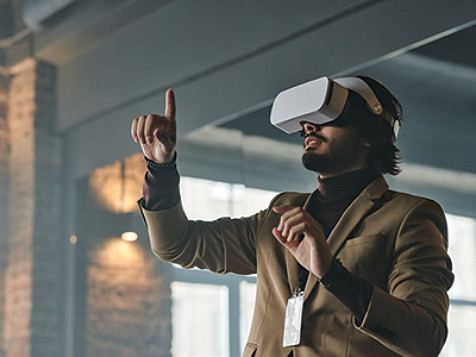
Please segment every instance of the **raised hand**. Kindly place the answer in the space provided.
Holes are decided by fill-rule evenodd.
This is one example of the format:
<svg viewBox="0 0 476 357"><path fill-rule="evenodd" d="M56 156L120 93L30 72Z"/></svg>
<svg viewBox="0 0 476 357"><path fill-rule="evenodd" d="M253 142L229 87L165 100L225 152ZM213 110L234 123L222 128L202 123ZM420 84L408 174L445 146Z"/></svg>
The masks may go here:
<svg viewBox="0 0 476 357"><path fill-rule="evenodd" d="M134 141L141 144L142 151L147 158L158 163L163 163L170 162L173 158L175 152L176 142L176 115L175 96L173 91L170 88L166 93L166 104L164 116L153 114L143 115L133 120L131 128L131 134Z"/></svg>
<svg viewBox="0 0 476 357"><path fill-rule="evenodd" d="M274 206L273 211L281 215L280 223L277 227L273 228L272 232L276 239L288 249L302 266L318 277L322 277L326 273L330 266L333 258L327 243L325 235L321 226L308 212L301 207L285 206ZM302 242L299 240L303 236Z"/></svg>

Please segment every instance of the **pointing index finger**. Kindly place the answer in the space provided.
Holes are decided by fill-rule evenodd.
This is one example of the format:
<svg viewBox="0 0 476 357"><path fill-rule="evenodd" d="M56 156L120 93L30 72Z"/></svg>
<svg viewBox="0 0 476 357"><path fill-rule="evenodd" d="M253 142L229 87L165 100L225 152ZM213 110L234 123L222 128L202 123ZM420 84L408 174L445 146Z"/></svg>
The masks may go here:
<svg viewBox="0 0 476 357"><path fill-rule="evenodd" d="M175 119L176 110L175 101L175 95L172 89L168 89L166 93L166 100L165 113L165 117L168 119Z"/></svg>

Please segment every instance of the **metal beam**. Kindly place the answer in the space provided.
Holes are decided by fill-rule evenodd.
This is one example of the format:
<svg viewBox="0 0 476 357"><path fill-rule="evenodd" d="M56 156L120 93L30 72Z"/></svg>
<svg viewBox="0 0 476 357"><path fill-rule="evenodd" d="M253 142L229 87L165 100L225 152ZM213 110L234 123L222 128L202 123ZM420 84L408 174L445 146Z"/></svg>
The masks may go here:
<svg viewBox="0 0 476 357"><path fill-rule="evenodd" d="M254 108L269 104L273 97L282 89L324 74L342 73L388 57L463 28L473 21L476 10L476 1L462 0L456 8L452 2L443 0L386 0L363 4L354 12L345 7L340 17L337 11L330 17L308 26L295 35L273 40L256 47L254 41L249 41L248 47L238 40L210 47L210 32L200 32L200 27L195 28L191 14L185 19L191 21L190 28L197 33L193 50L184 48L179 36L189 36L191 31L173 25L181 20L170 15L186 14L189 2L179 2L165 14L158 14L115 37L113 41L60 68L60 130L69 132L75 166L74 176L84 175L96 167L136 152L137 148L129 140L129 123L132 118L143 113L163 111L163 92L169 87L175 87L178 99L179 131L181 136L206 125L238 116ZM219 36L223 40L232 40L248 27L258 36L264 25L270 25L281 9L269 1L268 14L258 21L239 25L236 14L238 10L228 3L228 12L224 12L222 2L208 1L207 13L220 15L206 17L207 26L219 32L233 32L235 37ZM147 27L159 20L161 32L152 31ZM300 19L302 9L295 7L291 16ZM231 22L231 26L225 27L224 19ZM229 52L234 53L232 58L225 56Z"/></svg>

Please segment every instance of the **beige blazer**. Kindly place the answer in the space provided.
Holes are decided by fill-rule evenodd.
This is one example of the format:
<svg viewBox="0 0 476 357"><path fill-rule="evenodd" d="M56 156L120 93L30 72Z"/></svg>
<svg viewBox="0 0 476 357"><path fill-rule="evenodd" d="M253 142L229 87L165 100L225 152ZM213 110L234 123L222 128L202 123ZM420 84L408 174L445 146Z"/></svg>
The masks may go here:
<svg viewBox="0 0 476 357"><path fill-rule="evenodd" d="M369 281L375 286L362 326L357 326L352 316L345 307L319 284L316 277L311 274L306 284L301 341L300 346L283 348L282 344L285 312L287 302L297 284L299 267L293 256L273 237L271 230L278 224L279 216L270 209L273 205L307 205L310 194L284 193L277 196L267 209L249 217L238 219L225 218L210 222L189 221L180 204L170 210L151 212L141 208L150 235L152 251L163 260L177 263L186 268L197 267L220 273L257 274L257 296L252 324L244 356L286 357L293 351L295 357L321 356L325 357L362 356L437 356L447 336L446 318L449 303L447 293L453 281L450 259L447 254L447 230L444 214L438 204L430 200L389 190L384 178L380 177L370 184L344 212L328 239L331 250L349 271Z"/></svg>

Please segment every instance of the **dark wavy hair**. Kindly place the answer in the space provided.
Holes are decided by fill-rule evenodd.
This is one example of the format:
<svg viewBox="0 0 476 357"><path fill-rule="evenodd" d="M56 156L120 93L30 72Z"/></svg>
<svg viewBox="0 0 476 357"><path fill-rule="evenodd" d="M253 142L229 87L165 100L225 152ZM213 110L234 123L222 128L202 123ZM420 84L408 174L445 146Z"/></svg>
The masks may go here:
<svg viewBox="0 0 476 357"><path fill-rule="evenodd" d="M380 115L377 115L371 112L363 98L359 95L351 91L349 95L348 106L349 113L355 128L361 137L371 145L367 163L367 167L371 169L378 174L387 174L396 175L400 173L399 164L402 158L400 154L400 150L395 146L395 137L392 125ZM403 120L402 109L401 105L394 95L385 87L379 82L372 78L365 76L357 76L366 82L374 92L388 115L400 124Z"/></svg>

